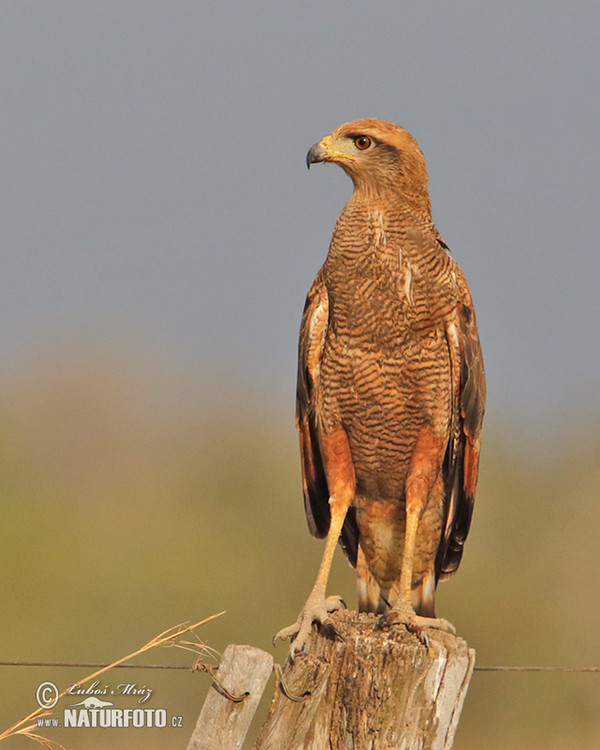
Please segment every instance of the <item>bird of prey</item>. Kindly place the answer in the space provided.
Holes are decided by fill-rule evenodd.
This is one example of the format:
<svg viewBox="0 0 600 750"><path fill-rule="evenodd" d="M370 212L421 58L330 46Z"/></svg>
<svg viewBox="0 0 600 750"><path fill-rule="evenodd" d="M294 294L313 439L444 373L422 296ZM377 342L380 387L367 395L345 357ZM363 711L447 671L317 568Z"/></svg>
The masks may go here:
<svg viewBox="0 0 600 750"><path fill-rule="evenodd" d="M312 622L331 623L328 613L344 604L339 596L326 597L326 586L337 541L357 571L359 611L382 613L385 624L402 623L424 637L423 627L454 630L448 621L435 618L434 600L437 583L453 574L459 565L470 524L476 488L485 397L484 368L472 300L464 275L432 221L426 162L416 140L400 125L377 119L361 119L341 125L309 150L306 163L329 162L337 164L351 177L355 190L337 220L326 259L308 293L300 330L296 420L299 431L305 507L310 533L327 541L316 582L296 622L278 633L276 638L292 638L291 658L305 646Z"/></svg>

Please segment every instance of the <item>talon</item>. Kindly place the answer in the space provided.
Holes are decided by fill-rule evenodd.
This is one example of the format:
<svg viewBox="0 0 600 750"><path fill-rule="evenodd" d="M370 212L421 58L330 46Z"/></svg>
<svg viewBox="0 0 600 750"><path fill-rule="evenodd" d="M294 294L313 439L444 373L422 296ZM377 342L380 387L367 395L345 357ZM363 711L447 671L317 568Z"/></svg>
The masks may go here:
<svg viewBox="0 0 600 750"><path fill-rule="evenodd" d="M292 642L288 655L289 662L293 663L296 655L304 650L309 638L313 623L326 627L336 637L343 641L341 633L335 628L328 614L345 606L345 602L340 596L334 595L324 598L311 594L295 623L279 631L274 637L274 641L291 638Z"/></svg>
<svg viewBox="0 0 600 750"><path fill-rule="evenodd" d="M331 619L328 618L322 622L322 626L323 630L332 635L341 642L344 642L345 638L336 627Z"/></svg>
<svg viewBox="0 0 600 750"><path fill-rule="evenodd" d="M414 634L424 647L429 648L429 636L425 631L424 627L414 622L405 622L405 626L408 632Z"/></svg>
<svg viewBox="0 0 600 750"><path fill-rule="evenodd" d="M377 621L373 630L382 630L396 624L403 624L409 632L415 635L424 646L429 647L429 637L425 631L428 629L436 629L455 634L455 629L453 625L445 619L428 617L417 615L411 607L405 604L400 604L381 616Z"/></svg>
<svg viewBox="0 0 600 750"><path fill-rule="evenodd" d="M440 623L438 629L448 632L453 635L456 635L456 629L454 625L447 620L443 618L439 618L438 622Z"/></svg>
<svg viewBox="0 0 600 750"><path fill-rule="evenodd" d="M389 621L391 620L389 611L388 613L382 614L377 620L374 626L374 631L383 630L390 627L393 623Z"/></svg>
<svg viewBox="0 0 600 750"><path fill-rule="evenodd" d="M296 657L302 654L304 649L305 644L303 642L299 647L293 642L288 652L288 659L291 664L294 664Z"/></svg>
<svg viewBox="0 0 600 750"><path fill-rule="evenodd" d="M279 639L280 640L284 641L291 638L292 642L296 638L301 626L297 620L293 625L284 628L279 631L274 635L272 641L274 647Z"/></svg>

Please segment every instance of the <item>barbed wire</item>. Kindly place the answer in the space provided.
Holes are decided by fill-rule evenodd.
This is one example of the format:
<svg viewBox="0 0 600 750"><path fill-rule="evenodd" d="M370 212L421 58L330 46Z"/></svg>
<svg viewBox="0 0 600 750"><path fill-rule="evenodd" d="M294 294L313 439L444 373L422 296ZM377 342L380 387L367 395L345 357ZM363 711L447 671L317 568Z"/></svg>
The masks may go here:
<svg viewBox="0 0 600 750"><path fill-rule="evenodd" d="M514 665L475 665L474 671L485 672L523 672L558 673L600 673L600 666L574 667ZM89 663L18 661L0 661L0 666L71 668L104 668L110 665L98 663ZM178 665L152 664L135 664L123 663L112 667L116 669L152 669L193 671L192 666Z"/></svg>

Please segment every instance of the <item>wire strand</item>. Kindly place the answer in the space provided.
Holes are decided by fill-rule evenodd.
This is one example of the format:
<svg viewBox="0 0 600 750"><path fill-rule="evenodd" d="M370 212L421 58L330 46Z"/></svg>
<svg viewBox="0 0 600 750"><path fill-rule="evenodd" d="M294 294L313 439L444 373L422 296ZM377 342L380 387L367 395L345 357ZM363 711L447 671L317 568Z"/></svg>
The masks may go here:
<svg viewBox="0 0 600 750"><path fill-rule="evenodd" d="M111 665L96 663L77 663L55 662L0 661L0 666L15 666L38 667L96 668L104 668ZM162 669L167 670L171 669L192 671L191 666L175 665L145 664L133 664L124 663L113 666L114 669Z"/></svg>
<svg viewBox="0 0 600 750"><path fill-rule="evenodd" d="M600 666L576 667L510 665L496 666L476 665L473 671L486 672L535 672L558 673L600 673ZM0 661L0 666L42 667L81 668L103 668L110 665L97 663L44 662L18 661ZM152 669L193 671L192 666L155 664L134 664L124 663L115 666L114 669Z"/></svg>
<svg viewBox="0 0 600 750"><path fill-rule="evenodd" d="M474 671L497 672L539 672L572 673L596 673L600 672L600 667L593 666L585 667L568 667L546 666L521 666L514 665L510 666L475 666Z"/></svg>

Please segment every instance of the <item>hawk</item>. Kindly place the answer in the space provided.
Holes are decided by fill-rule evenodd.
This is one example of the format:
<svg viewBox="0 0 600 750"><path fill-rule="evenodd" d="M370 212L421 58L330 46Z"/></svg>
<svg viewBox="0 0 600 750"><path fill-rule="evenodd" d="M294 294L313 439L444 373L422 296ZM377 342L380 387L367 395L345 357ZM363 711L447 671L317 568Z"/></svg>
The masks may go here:
<svg viewBox="0 0 600 750"><path fill-rule="evenodd" d="M471 519L476 488L485 397L484 367L473 305L465 277L432 221L426 162L416 140L400 125L377 119L361 119L341 125L309 150L306 163L327 162L338 164L351 178L355 189L335 224L328 255L308 294L300 329L296 421L299 432L305 508L310 533L327 541L316 582L296 622L278 633L276 638L292 638L291 657L305 646L312 622L330 623L328 613L344 605L339 596L326 597L326 586L337 541L358 573L358 610L383 614L386 623L401 622L418 634L425 626L454 631L449 622L435 617L434 601L437 582L451 576L459 566Z"/></svg>

